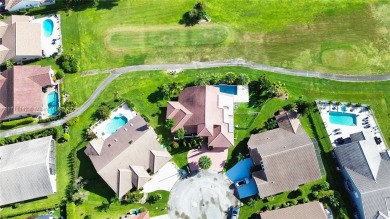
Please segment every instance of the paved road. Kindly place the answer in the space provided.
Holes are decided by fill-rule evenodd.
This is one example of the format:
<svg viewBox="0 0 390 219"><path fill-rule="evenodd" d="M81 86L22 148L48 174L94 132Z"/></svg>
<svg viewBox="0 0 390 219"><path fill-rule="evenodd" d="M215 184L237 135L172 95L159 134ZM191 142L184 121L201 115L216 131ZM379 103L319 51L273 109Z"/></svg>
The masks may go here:
<svg viewBox="0 0 390 219"><path fill-rule="evenodd" d="M246 67L258 70L268 71L288 75L327 79L339 81L356 82L385 81L390 79L390 74L382 75L365 76L339 75L324 73L289 69L265 65L250 62L243 59L233 59L229 60L204 62L196 62L181 64L153 64L130 66L102 71L99 73L111 73L93 93L85 103L78 109L62 119L48 123L32 125L6 131L0 132L0 138L11 136L34 131L46 128L55 127L63 124L70 119L83 113L94 101L105 88L116 78L122 74L130 72L141 71L159 70L196 69L212 68L234 66L239 66Z"/></svg>

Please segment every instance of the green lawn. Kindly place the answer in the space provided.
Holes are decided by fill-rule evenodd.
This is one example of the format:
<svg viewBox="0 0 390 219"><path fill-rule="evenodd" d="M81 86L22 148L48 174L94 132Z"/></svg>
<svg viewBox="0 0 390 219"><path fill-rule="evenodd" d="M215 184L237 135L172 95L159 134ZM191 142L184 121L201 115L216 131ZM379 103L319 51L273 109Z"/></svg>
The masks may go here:
<svg viewBox="0 0 390 219"><path fill-rule="evenodd" d="M207 12L213 21L209 24L202 24L187 28L179 24L182 15L193 7L195 1L172 1L166 0L156 1L140 0L136 1L120 0L114 2L102 1L97 8L84 7L67 13L61 11L63 40L65 52L74 54L80 58L81 71L96 69L106 69L129 65L149 63L170 63L215 60L234 58L243 58L260 63L299 69L330 72L337 74L381 74L389 72L390 66L389 20L390 14L385 12L390 8L390 4L368 0L350 1L346 0L334 1L305 0L289 1L249 1L243 0L231 1L207 0Z"/></svg>

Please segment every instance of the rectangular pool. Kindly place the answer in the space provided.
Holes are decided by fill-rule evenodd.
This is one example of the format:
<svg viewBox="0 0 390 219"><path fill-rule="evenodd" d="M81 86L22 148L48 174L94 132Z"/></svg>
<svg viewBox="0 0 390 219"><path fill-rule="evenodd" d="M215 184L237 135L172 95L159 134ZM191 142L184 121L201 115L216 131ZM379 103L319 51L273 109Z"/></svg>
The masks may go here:
<svg viewBox="0 0 390 219"><path fill-rule="evenodd" d="M329 112L329 119L330 123L335 124L350 126L356 126L357 124L357 116L354 114L338 112L334 112L333 111Z"/></svg>
<svg viewBox="0 0 390 219"><path fill-rule="evenodd" d="M217 86L220 90L220 92L229 94L233 95L237 95L237 86L235 85L217 85L216 88Z"/></svg>

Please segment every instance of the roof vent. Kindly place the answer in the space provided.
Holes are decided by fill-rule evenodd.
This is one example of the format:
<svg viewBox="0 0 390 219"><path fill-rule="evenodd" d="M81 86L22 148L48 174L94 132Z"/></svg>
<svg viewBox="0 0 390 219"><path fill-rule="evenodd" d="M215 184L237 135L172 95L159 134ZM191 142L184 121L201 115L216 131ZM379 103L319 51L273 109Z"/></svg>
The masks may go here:
<svg viewBox="0 0 390 219"><path fill-rule="evenodd" d="M133 142L133 140L131 140L130 139L129 144L132 144Z"/></svg>
<svg viewBox="0 0 390 219"><path fill-rule="evenodd" d="M130 123L130 126L133 126L133 123Z"/></svg>
<svg viewBox="0 0 390 219"><path fill-rule="evenodd" d="M108 147L111 147L111 144L108 144Z"/></svg>
<svg viewBox="0 0 390 219"><path fill-rule="evenodd" d="M123 129L126 131L128 131L128 129L126 128Z"/></svg>
<svg viewBox="0 0 390 219"><path fill-rule="evenodd" d="M113 140L116 142L119 140L117 139Z"/></svg>
<svg viewBox="0 0 390 219"><path fill-rule="evenodd" d="M285 149L287 146L284 146Z"/></svg>

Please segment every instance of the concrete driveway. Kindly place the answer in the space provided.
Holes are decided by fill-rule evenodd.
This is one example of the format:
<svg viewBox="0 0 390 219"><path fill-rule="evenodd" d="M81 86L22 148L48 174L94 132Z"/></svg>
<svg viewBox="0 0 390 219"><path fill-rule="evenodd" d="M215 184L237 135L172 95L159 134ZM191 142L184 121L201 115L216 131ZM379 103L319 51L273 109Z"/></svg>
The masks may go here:
<svg viewBox="0 0 390 219"><path fill-rule="evenodd" d="M228 188L231 184L224 174L219 174L215 172L201 170L198 174L183 180L179 180L174 186L171 191L168 203L168 212L169 218L174 219L176 218L181 219L217 219L227 218L227 213L230 206L238 206L239 202L233 194L235 190Z"/></svg>

